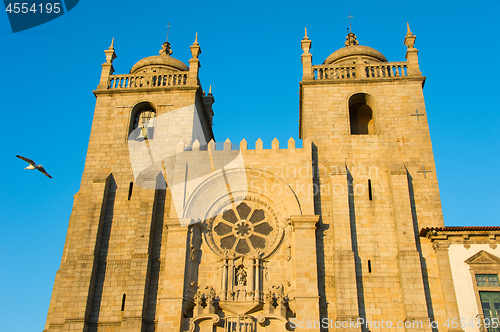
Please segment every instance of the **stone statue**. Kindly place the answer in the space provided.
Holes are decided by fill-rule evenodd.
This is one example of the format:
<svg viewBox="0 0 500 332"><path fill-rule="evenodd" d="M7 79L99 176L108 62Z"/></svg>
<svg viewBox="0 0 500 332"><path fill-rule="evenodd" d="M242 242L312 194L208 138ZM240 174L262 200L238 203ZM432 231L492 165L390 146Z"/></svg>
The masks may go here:
<svg viewBox="0 0 500 332"><path fill-rule="evenodd" d="M243 266L242 265L237 269L236 274L236 283L238 286L242 286L246 285L247 281L247 274Z"/></svg>

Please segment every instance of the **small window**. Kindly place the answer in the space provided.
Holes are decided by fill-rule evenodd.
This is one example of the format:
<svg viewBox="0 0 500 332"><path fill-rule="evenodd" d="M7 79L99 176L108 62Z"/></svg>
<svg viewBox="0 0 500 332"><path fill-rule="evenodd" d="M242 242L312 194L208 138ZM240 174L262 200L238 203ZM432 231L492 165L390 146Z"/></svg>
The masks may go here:
<svg viewBox="0 0 500 332"><path fill-rule="evenodd" d="M494 274L475 274L476 278L477 286L480 287L499 287L500 285L498 277L498 275Z"/></svg>
<svg viewBox="0 0 500 332"><path fill-rule="evenodd" d="M125 307L126 295L124 292L122 299L121 311L124 311Z"/></svg>
<svg viewBox="0 0 500 332"><path fill-rule="evenodd" d="M133 182L130 182L129 187L128 200L130 200L132 196L133 190Z"/></svg>
<svg viewBox="0 0 500 332"><path fill-rule="evenodd" d="M373 198L372 193L372 186L370 178L368 181L368 187L369 199L371 202Z"/></svg>

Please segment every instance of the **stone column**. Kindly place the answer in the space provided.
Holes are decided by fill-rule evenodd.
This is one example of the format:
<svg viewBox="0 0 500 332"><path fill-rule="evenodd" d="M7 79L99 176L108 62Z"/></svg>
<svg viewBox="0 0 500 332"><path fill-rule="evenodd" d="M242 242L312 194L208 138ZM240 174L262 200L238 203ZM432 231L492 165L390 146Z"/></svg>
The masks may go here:
<svg viewBox="0 0 500 332"><path fill-rule="evenodd" d="M259 301L261 300L261 293L262 295L261 286L261 262L260 258L256 258L255 261L255 299Z"/></svg>
<svg viewBox="0 0 500 332"><path fill-rule="evenodd" d="M316 235L316 224L319 220L319 216L313 215L299 215L290 217L293 229L293 236L294 246L293 244L295 267L295 282L296 288L295 299L296 317L298 322L319 321L319 301L317 276ZM320 332L319 328L307 329L296 328L296 331L302 330L311 332L316 331Z"/></svg>
<svg viewBox="0 0 500 332"><path fill-rule="evenodd" d="M157 317L158 316L157 332L168 332L181 331L182 328L183 308L186 271L186 261L188 242L188 232L189 228L181 225L188 225L190 220L170 219L166 220L167 233L167 237L165 255L165 261L168 266L166 266L160 277L161 282L159 288Z"/></svg>
<svg viewBox="0 0 500 332"><path fill-rule="evenodd" d="M222 274L221 287L221 300L226 300L227 298L227 287L228 279L227 281L228 271L228 263L226 258L225 257L222 261L222 271L221 276Z"/></svg>
<svg viewBox="0 0 500 332"><path fill-rule="evenodd" d="M248 279L247 286L247 292L249 292L253 293L251 298L255 298L255 272L254 274L255 268L255 260L254 258L250 258L250 264L246 265L248 266L248 276L247 281Z"/></svg>
<svg viewBox="0 0 500 332"><path fill-rule="evenodd" d="M227 287L227 291L229 294L233 292L234 287L235 273L234 275L235 270L234 261L233 259L229 260L228 259L228 264ZM229 298L230 300L233 299L230 295Z"/></svg>

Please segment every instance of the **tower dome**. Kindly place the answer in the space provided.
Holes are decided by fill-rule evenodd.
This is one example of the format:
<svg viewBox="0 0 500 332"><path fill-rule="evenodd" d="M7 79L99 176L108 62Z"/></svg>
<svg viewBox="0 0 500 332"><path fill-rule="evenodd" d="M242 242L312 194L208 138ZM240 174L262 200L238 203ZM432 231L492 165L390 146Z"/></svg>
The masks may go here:
<svg viewBox="0 0 500 332"><path fill-rule="evenodd" d="M184 71L188 71L189 67L181 61L170 56L172 52L169 41L162 44L162 48L159 53L161 55L147 57L135 63L130 71L131 74L136 73L140 71L148 72L153 71L157 73L169 72Z"/></svg>
<svg viewBox="0 0 500 332"><path fill-rule="evenodd" d="M345 47L338 50L329 55L323 63L326 64L351 64L355 62L359 57L366 63L388 62L385 56L378 51L372 48L367 46L359 45L359 44L354 33L350 32L346 38Z"/></svg>

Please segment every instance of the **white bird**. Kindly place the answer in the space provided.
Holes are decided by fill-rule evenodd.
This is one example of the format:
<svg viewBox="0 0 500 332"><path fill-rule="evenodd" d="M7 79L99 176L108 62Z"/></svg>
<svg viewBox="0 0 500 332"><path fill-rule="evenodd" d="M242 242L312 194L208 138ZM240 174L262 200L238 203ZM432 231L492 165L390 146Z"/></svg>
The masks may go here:
<svg viewBox="0 0 500 332"><path fill-rule="evenodd" d="M38 165L32 160L18 155L15 156L29 163L31 165L27 167L25 169L31 170L36 169L38 170L45 175L50 178L52 178L45 170L42 165Z"/></svg>

